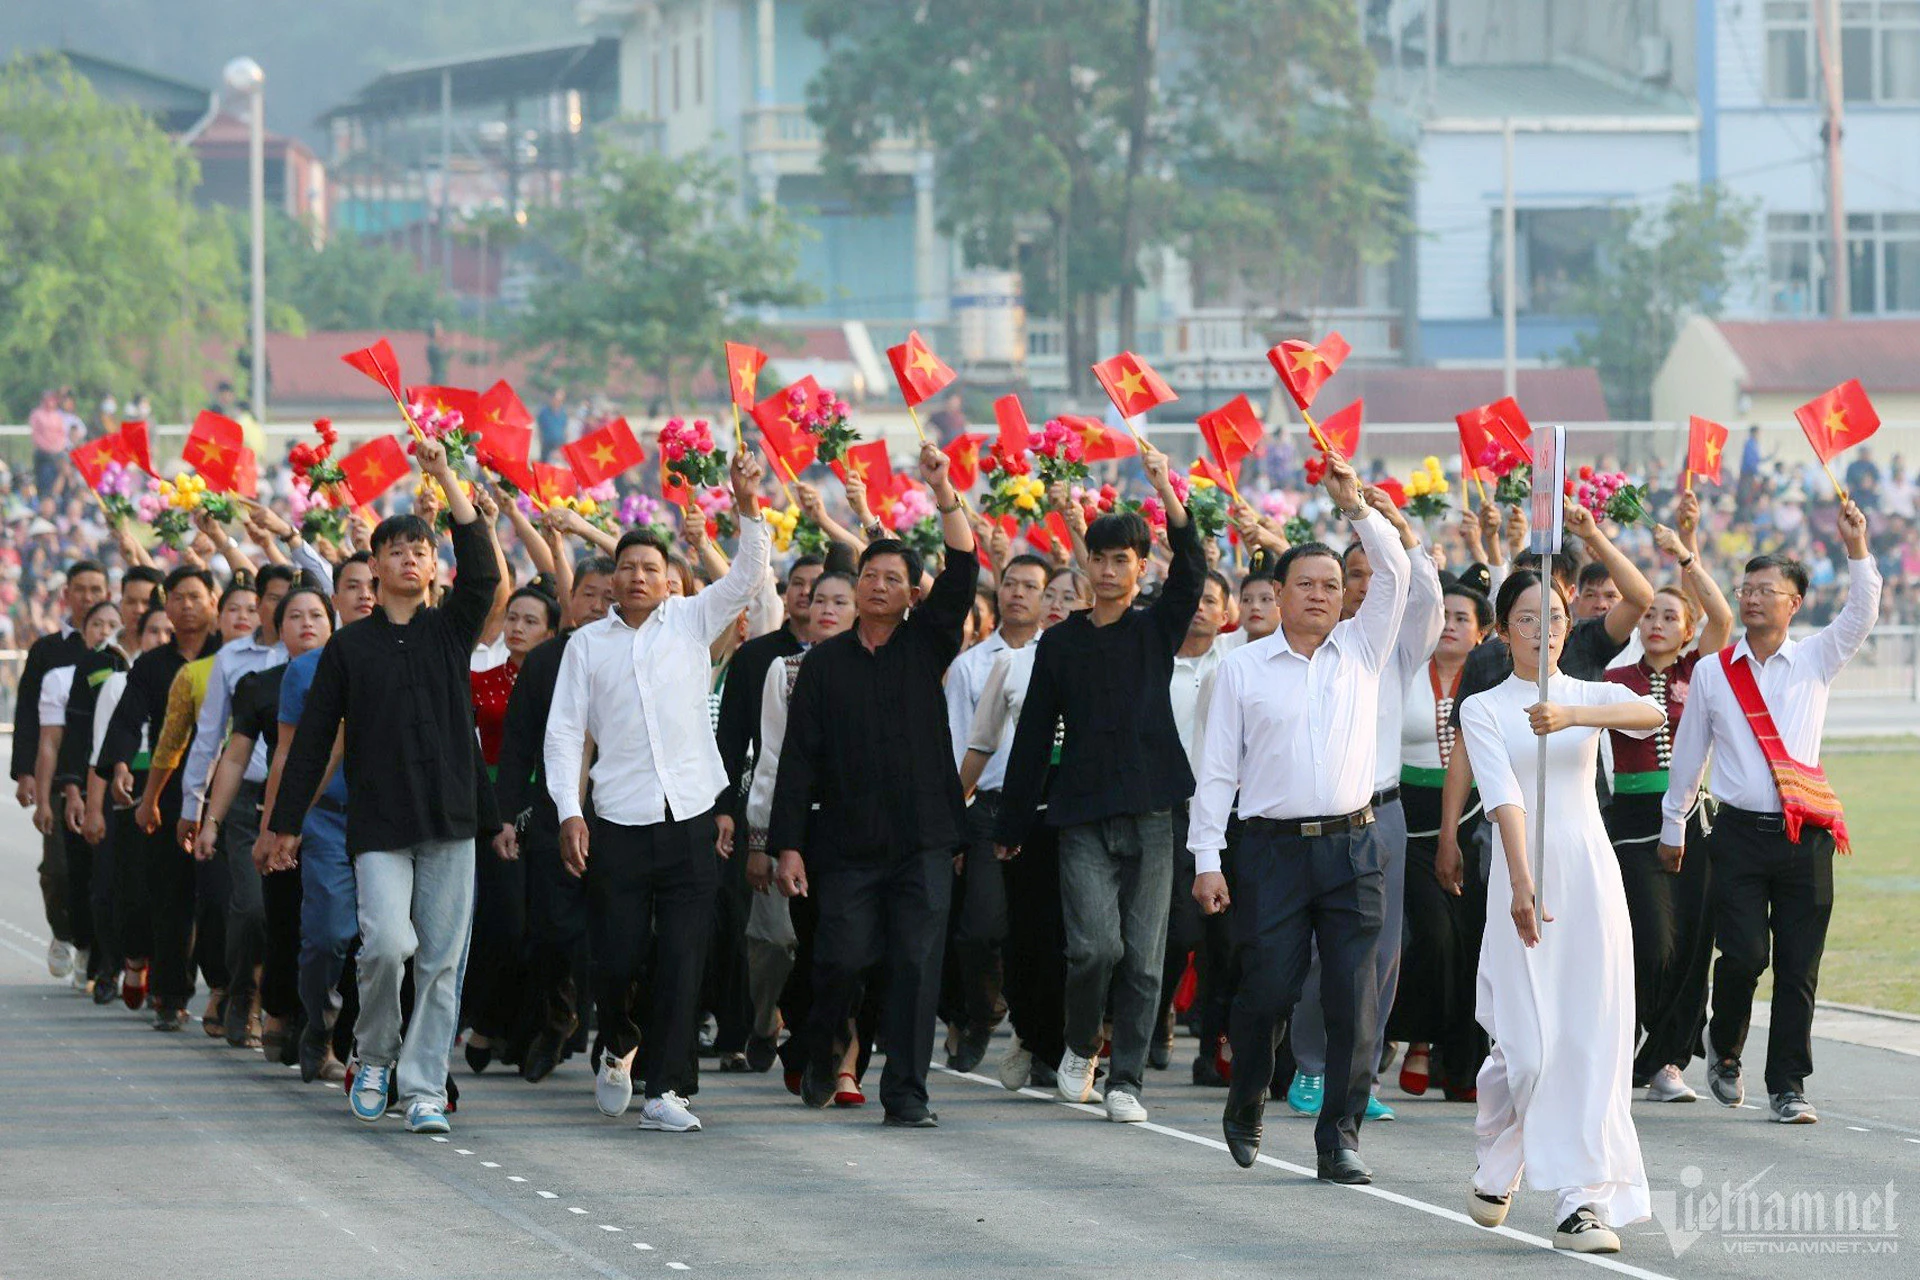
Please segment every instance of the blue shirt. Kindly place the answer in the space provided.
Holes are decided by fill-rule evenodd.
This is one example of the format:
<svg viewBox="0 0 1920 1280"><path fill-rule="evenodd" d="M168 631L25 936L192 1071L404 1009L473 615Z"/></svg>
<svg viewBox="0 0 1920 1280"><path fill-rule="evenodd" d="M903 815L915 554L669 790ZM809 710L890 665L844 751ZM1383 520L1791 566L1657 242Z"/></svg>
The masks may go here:
<svg viewBox="0 0 1920 1280"><path fill-rule="evenodd" d="M322 650L316 649L291 660L287 665L281 686L278 720L283 723L297 725L305 708L307 697L315 676ZM344 767L336 770L322 793L323 798L343 806L349 798Z"/></svg>
<svg viewBox="0 0 1920 1280"><path fill-rule="evenodd" d="M543 447L548 450L565 443L569 420L566 410L549 404L540 407L535 418Z"/></svg>

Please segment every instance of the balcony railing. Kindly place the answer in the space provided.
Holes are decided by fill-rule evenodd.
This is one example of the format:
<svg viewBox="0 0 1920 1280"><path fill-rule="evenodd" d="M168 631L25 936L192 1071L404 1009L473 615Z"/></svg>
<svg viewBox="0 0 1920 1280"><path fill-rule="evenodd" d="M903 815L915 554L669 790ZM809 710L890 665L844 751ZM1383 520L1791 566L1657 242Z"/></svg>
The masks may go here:
<svg viewBox="0 0 1920 1280"><path fill-rule="evenodd" d="M1302 324L1279 326L1268 317L1237 310L1201 310L1138 329L1134 349L1176 385L1220 388L1263 385L1272 375L1265 355L1281 328L1317 335L1337 329L1353 348L1353 359L1367 363L1394 364L1401 358L1401 320L1398 312L1364 309L1331 309L1316 313ZM1063 332L1058 320L1027 320L1027 371L1030 384L1038 389L1063 390L1067 385ZM1104 354L1118 348L1118 335L1112 326L1103 325L1096 348Z"/></svg>
<svg viewBox="0 0 1920 1280"><path fill-rule="evenodd" d="M822 146L819 127L809 116L804 106L784 105L750 110L746 113L746 146L751 151L781 152L810 154L819 151ZM879 153L909 153L919 149L919 142L911 133L888 129L874 148Z"/></svg>

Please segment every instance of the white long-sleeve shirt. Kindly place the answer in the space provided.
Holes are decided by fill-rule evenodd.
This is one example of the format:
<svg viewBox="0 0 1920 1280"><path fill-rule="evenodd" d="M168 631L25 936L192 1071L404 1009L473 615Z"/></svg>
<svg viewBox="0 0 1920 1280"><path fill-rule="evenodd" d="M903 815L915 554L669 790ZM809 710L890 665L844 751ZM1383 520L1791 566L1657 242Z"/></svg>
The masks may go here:
<svg viewBox="0 0 1920 1280"><path fill-rule="evenodd" d="M1717 655L1705 655L1695 666L1680 724L1673 743L1668 790L1662 802L1662 843L1678 846L1684 842L1686 816L1691 812L1712 748L1712 794L1723 803L1754 812L1779 813L1783 806L1763 751L1728 682ZM1841 611L1828 625L1804 640L1787 639L1764 663L1757 663L1745 636L1734 646L1734 659L1754 664L1756 682L1787 753L1804 764L1817 766L1831 682L1863 646L1877 620L1883 579L1871 555L1849 562L1848 595Z"/></svg>
<svg viewBox="0 0 1920 1280"><path fill-rule="evenodd" d="M1353 524L1374 569L1374 580L1356 616L1339 622L1310 657L1293 650L1283 628L1234 652L1217 670L1202 743L1188 839L1199 874L1219 870L1227 820L1237 790L1241 817L1300 819L1349 813L1364 807L1373 792L1380 675L1390 664L1409 589L1410 563L1393 527L1370 510Z"/></svg>
<svg viewBox="0 0 1920 1280"><path fill-rule="evenodd" d="M764 832L768 826L779 763L791 702L791 693L798 666L805 654L776 659L769 667L763 684L760 721L761 745L754 762L745 814L749 829Z"/></svg>
<svg viewBox="0 0 1920 1280"><path fill-rule="evenodd" d="M1409 682L1423 674L1444 626L1442 587L1434 561L1424 548L1416 547L1410 554L1410 577L1406 605L1395 640L1392 663L1382 672L1377 708L1376 749L1373 790L1378 792L1399 783L1401 764L1401 725Z"/></svg>
<svg viewBox="0 0 1920 1280"><path fill-rule="evenodd" d="M998 657L1011 649L1002 632L997 629L978 643L961 653L949 666L943 681L943 690L956 767L963 762L967 749L967 733L988 678ZM1005 760L1002 754L988 765L988 772L1004 776ZM982 787L991 790L1000 788L998 779L989 786L983 773Z"/></svg>
<svg viewBox="0 0 1920 1280"><path fill-rule="evenodd" d="M711 644L733 623L758 588L768 563L771 535L764 519L743 520L738 556L722 578L694 596L666 598L638 628L627 625L617 609L571 636L562 660L544 744L547 784L561 821L582 816L580 769L589 735L599 752L590 772L597 815L624 827L658 824L671 814L681 821L709 811L728 783L707 710Z"/></svg>

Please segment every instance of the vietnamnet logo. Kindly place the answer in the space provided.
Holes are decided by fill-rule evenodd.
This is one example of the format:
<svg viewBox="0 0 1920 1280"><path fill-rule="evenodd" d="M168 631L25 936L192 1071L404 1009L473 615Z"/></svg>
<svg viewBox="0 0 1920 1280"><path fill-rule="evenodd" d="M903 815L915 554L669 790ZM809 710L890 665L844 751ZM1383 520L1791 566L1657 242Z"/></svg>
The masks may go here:
<svg viewBox="0 0 1920 1280"><path fill-rule="evenodd" d="M1771 1165L1739 1185L1725 1179L1717 1186L1706 1186L1702 1169L1689 1165L1680 1172L1680 1189L1664 1188L1652 1191L1652 1215L1664 1232L1677 1259L1704 1240L1730 1255L1892 1255L1898 1251L1902 1227L1897 1215L1898 1190L1891 1181L1883 1187L1794 1190L1770 1185L1766 1180L1777 1166Z"/></svg>

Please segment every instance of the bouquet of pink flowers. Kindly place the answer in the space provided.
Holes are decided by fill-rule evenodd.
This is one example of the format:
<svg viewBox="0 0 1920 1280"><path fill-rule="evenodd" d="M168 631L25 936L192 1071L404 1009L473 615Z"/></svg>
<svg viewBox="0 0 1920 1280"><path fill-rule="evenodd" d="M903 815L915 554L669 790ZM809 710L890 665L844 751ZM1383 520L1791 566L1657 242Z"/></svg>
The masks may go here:
<svg viewBox="0 0 1920 1280"><path fill-rule="evenodd" d="M469 429L462 412L452 408L442 410L423 401L416 401L408 410L410 418L424 436L443 444L450 465L459 466L468 457L478 433ZM409 440L408 453L414 452L414 442Z"/></svg>
<svg viewBox="0 0 1920 1280"><path fill-rule="evenodd" d="M819 387L816 394L810 397L805 387L797 384L786 392L794 421L815 440L818 459L831 463L842 459L850 447L861 439L849 422L849 405L833 392Z"/></svg>
<svg viewBox="0 0 1920 1280"><path fill-rule="evenodd" d="M650 495L636 492L627 495L621 500L617 513L618 525L628 529L649 529L670 541L674 538L673 527L666 518L667 505Z"/></svg>
<svg viewBox="0 0 1920 1280"><path fill-rule="evenodd" d="M1503 504L1518 505L1527 503L1531 497L1532 465L1525 458L1506 449L1498 443L1489 441L1478 459L1479 466L1493 471L1496 477L1493 500Z"/></svg>
<svg viewBox="0 0 1920 1280"><path fill-rule="evenodd" d="M716 485L700 491L696 495L696 503L704 517L706 533L709 537L732 538L737 532L733 498L730 488Z"/></svg>
<svg viewBox="0 0 1920 1280"><path fill-rule="evenodd" d="M138 473L116 460L105 465L96 491L103 509L112 521L135 517L137 513L135 503L136 487Z"/></svg>
<svg viewBox="0 0 1920 1280"><path fill-rule="evenodd" d="M1596 473L1593 467L1583 465L1575 476L1566 481L1566 493L1597 518L1607 518L1623 525L1640 523L1653 524L1648 508L1648 493L1646 485L1634 486L1623 472Z"/></svg>
<svg viewBox="0 0 1920 1280"><path fill-rule="evenodd" d="M338 545L343 544L347 530L347 509L333 505L329 495L315 492L310 482L310 475L302 475L297 470L289 486L288 501L290 511L305 538L316 541L323 539Z"/></svg>
<svg viewBox="0 0 1920 1280"><path fill-rule="evenodd" d="M1089 478L1090 470L1084 458L1085 446L1079 434L1058 418L1048 421L1032 441L1030 447L1035 471L1046 488L1062 482L1071 483Z"/></svg>
<svg viewBox="0 0 1920 1280"><path fill-rule="evenodd" d="M658 440L666 469L681 480L686 488L695 492L724 483L726 476L727 456L715 446L709 423L703 419L695 419L691 425L676 416L663 425Z"/></svg>

